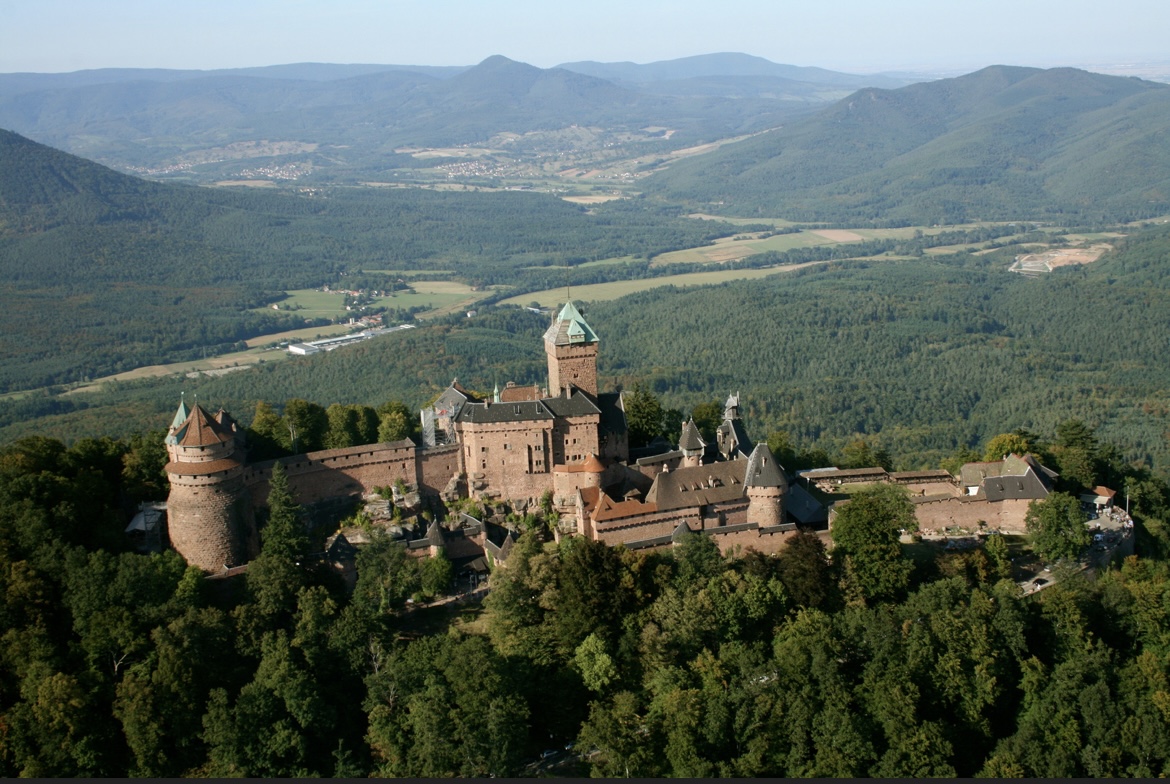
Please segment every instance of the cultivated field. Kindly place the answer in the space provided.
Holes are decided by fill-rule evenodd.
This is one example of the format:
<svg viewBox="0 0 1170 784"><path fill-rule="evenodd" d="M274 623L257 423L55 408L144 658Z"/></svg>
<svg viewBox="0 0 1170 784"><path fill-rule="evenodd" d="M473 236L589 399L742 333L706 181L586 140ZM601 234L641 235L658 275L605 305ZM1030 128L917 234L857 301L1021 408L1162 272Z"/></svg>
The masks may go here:
<svg viewBox="0 0 1170 784"><path fill-rule="evenodd" d="M410 282L410 290L395 292L389 296L373 299L373 306L400 309L424 307L436 312L448 312L452 308L457 310L466 304L471 304L486 296L487 292L477 291L465 284L453 281L432 281L420 280ZM323 291L318 289L290 290L285 299L277 303L282 311L292 311L307 318L342 318L355 314L344 309L345 295L339 291ZM260 310L270 309L271 305Z"/></svg>
<svg viewBox="0 0 1170 784"><path fill-rule="evenodd" d="M692 273L643 279L576 286L571 289L572 299L584 301L602 301L616 299L629 294L665 286L685 287L717 284L733 280L758 279L810 265L802 264L773 267L765 269L737 270ZM519 295L504 300L500 303L525 306L535 302L544 308L563 304L566 291L564 287ZM827 262L812 262L809 264L818 264Z"/></svg>

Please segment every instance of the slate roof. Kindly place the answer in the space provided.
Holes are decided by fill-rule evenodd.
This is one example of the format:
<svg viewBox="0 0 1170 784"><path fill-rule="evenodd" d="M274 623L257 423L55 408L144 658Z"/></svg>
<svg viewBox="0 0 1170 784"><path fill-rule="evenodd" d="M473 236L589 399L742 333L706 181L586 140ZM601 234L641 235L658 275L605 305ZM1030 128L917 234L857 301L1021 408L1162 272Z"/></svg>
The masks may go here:
<svg viewBox="0 0 1170 784"><path fill-rule="evenodd" d="M573 417L595 415L600 414L601 410L588 394L576 388L572 388L572 393L568 398L561 396L545 398L541 401L552 414L558 417Z"/></svg>
<svg viewBox="0 0 1170 784"><path fill-rule="evenodd" d="M680 437L679 450L692 451L702 450L706 448L706 443L702 438L698 427L694 422L692 417L683 425Z"/></svg>
<svg viewBox="0 0 1170 784"><path fill-rule="evenodd" d="M545 342L557 345L572 345L598 342L597 336L589 326L571 301L565 304L556 319L543 336Z"/></svg>
<svg viewBox="0 0 1170 784"><path fill-rule="evenodd" d="M963 466L960 473L960 482L963 487L980 487L974 498L984 498L988 501L1037 499L1046 497L1050 492L1056 473L1042 466L1030 455L1020 456L1013 454L1000 461L968 463Z"/></svg>
<svg viewBox="0 0 1170 784"><path fill-rule="evenodd" d="M755 447L748 460L743 483L748 486L788 489L788 484L783 471L766 445L762 444Z"/></svg>
<svg viewBox="0 0 1170 784"><path fill-rule="evenodd" d="M739 419L725 419L717 431L717 442L721 454L727 459L735 459L741 456L745 458L753 451L754 445Z"/></svg>
<svg viewBox="0 0 1170 784"><path fill-rule="evenodd" d="M600 427L603 432L615 434L622 434L627 432L628 428L620 393L602 393L597 396L596 401L601 414Z"/></svg>
<svg viewBox="0 0 1170 784"><path fill-rule="evenodd" d="M821 523L827 521L827 511L823 505L798 484L792 484L784 498L784 509L789 515L803 525L809 525Z"/></svg>
<svg viewBox="0 0 1170 784"><path fill-rule="evenodd" d="M646 498L646 502L655 504L662 511L736 501L744 497L744 474L747 464L743 459L684 468L658 474Z"/></svg>
<svg viewBox="0 0 1170 784"><path fill-rule="evenodd" d="M170 444L177 444L176 434L190 415L190 411L185 404L185 397L181 396L181 400L177 410L170 426L170 430L175 432L169 433L165 439L165 443Z"/></svg>
<svg viewBox="0 0 1170 784"><path fill-rule="evenodd" d="M524 401L504 403L475 403L469 401L461 407L457 416L457 422L484 423L497 423L548 420L554 419L553 413L544 405L544 401Z"/></svg>

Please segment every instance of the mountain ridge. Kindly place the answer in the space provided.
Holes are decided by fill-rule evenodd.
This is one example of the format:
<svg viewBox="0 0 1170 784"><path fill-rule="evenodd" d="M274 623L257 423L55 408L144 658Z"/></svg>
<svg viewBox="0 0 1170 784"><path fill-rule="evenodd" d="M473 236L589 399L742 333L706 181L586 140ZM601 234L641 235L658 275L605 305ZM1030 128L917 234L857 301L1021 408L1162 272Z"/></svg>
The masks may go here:
<svg viewBox="0 0 1170 784"><path fill-rule="evenodd" d="M912 85L894 90L867 88L790 125L723 148L707 156L680 163L646 181L647 190L663 197L707 204L721 202L728 214L768 214L800 220L873 220L879 216L921 223L954 223L978 219L1013 219L1058 214L1079 215L1088 220L1150 217L1170 210L1170 142L1162 130L1170 109L1170 86L1128 78L1100 75L1074 69L1034 69L1012 66L992 66L962 77ZM1119 193L1104 193L1082 174L1093 170L1119 187ZM1123 148L1147 164L1126 163L1116 149ZM1124 175L1108 172L1121 165Z"/></svg>

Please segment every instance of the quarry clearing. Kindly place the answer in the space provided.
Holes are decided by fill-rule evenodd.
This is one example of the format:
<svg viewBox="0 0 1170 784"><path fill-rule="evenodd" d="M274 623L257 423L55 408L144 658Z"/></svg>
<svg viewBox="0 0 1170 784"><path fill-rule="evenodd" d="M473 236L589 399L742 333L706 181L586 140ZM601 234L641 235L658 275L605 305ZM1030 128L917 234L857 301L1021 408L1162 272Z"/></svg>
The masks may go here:
<svg viewBox="0 0 1170 784"><path fill-rule="evenodd" d="M1101 243L1081 248L1062 248L1052 249L1038 253L1030 253L1017 256L1009 271L1027 275L1034 275L1049 272L1059 267L1088 264L1096 261L1107 251L1113 249L1110 244Z"/></svg>

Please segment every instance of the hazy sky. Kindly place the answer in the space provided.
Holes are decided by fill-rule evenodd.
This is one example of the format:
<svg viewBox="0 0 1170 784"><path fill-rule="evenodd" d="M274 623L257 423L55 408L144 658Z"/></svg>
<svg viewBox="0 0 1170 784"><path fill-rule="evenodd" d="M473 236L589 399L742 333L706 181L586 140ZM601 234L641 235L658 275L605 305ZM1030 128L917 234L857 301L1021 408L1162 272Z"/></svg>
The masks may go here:
<svg viewBox="0 0 1170 784"><path fill-rule="evenodd" d="M972 69L994 63L1045 66L1170 61L1170 1L1161 0L706 0L213 0L0 0L0 72L74 70L105 67L221 68L306 62L468 65L495 53L542 67L578 60L646 62L721 51L746 52L777 62L863 72L896 69Z"/></svg>

